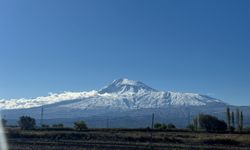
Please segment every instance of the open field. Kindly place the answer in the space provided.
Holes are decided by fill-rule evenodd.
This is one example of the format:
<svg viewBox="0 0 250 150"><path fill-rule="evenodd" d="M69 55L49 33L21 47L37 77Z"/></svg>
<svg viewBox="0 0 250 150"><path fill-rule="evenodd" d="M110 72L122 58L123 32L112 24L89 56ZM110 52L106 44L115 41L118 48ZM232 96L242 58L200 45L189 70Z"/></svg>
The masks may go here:
<svg viewBox="0 0 250 150"><path fill-rule="evenodd" d="M10 150L65 150L73 149L74 150L97 149L165 149L229 149L233 150L244 149L250 149L250 134L244 134L216 133L197 133L181 131L155 131L151 132L150 130L127 130L111 129L107 130L103 129L99 129L97 130L73 131L68 130L60 131L28 131L12 130L8 132L8 139L10 147ZM150 137L152 132L152 138Z"/></svg>

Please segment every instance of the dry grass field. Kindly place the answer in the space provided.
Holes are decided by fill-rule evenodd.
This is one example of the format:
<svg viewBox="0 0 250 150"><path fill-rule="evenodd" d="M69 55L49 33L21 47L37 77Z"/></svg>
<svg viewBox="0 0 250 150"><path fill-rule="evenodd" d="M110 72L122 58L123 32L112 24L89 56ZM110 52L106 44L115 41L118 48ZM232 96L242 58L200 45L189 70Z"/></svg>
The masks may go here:
<svg viewBox="0 0 250 150"><path fill-rule="evenodd" d="M95 129L97 130L73 131L68 130L58 131L37 131L28 131L12 130L8 131L8 138L10 150L66 150L109 149L157 149L155 150L165 149L222 149L220 150L227 149L235 150L242 149L250 149L250 134L242 133L243 134L235 133L209 133L197 132L175 131L155 131L151 132L148 130L142 130L108 129ZM150 137L152 132L152 138Z"/></svg>

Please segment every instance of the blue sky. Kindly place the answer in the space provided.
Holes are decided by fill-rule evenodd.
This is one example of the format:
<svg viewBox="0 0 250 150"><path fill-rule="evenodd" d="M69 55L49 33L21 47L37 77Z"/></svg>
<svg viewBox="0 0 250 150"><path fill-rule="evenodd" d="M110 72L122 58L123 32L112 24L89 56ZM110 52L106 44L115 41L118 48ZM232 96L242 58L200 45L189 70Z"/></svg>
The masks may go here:
<svg viewBox="0 0 250 150"><path fill-rule="evenodd" d="M27 98L46 95L48 92L79 91L99 89L115 79L124 77L141 81L156 89L184 92L195 92L219 98L229 103L239 105L250 105L250 1L246 0L237 1L225 0L182 0L159 0L155 1L139 0L91 0L87 1L81 0L40 0L36 1L30 0L2 0L0 6L0 98Z"/></svg>

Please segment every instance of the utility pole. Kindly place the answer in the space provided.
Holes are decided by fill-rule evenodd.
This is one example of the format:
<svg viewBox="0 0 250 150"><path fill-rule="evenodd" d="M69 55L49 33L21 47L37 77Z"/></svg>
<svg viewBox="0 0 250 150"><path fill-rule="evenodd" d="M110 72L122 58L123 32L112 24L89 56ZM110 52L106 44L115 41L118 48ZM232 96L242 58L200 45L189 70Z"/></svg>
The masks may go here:
<svg viewBox="0 0 250 150"><path fill-rule="evenodd" d="M153 145L152 144L153 140L153 136L154 122L154 112L152 115L151 125L151 129L150 140L150 145L151 149L153 149Z"/></svg>
<svg viewBox="0 0 250 150"><path fill-rule="evenodd" d="M43 105L41 108L41 116L40 125L42 128L43 122L44 110Z"/></svg>
<svg viewBox="0 0 250 150"><path fill-rule="evenodd" d="M190 111L188 109L188 125L190 125Z"/></svg>
<svg viewBox="0 0 250 150"><path fill-rule="evenodd" d="M226 109L226 114L227 126L229 132L231 128L231 116L230 109L228 106Z"/></svg>
<svg viewBox="0 0 250 150"><path fill-rule="evenodd" d="M238 107L236 110L236 120L237 126L237 130L240 131L240 112Z"/></svg>
<svg viewBox="0 0 250 150"><path fill-rule="evenodd" d="M152 125L151 123L151 129L154 129L154 112L152 115L152 123L151 121Z"/></svg>
<svg viewBox="0 0 250 150"><path fill-rule="evenodd" d="M197 117L197 128L199 131L200 128L200 111Z"/></svg>
<svg viewBox="0 0 250 150"><path fill-rule="evenodd" d="M106 123L106 127L109 128L109 117L107 117Z"/></svg>

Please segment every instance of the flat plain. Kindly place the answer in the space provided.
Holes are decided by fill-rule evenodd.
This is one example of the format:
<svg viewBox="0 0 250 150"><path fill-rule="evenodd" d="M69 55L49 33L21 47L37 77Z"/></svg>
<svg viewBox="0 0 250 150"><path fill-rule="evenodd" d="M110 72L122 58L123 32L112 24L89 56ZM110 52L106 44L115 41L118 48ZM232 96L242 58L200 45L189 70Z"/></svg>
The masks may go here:
<svg viewBox="0 0 250 150"><path fill-rule="evenodd" d="M64 130L35 130L29 131L13 130L9 130L7 135L9 144L10 150L75 150L85 150L114 149L119 150L132 149L154 149L158 150L163 149L216 149L221 150L228 149L232 150L245 149L250 149L250 133L216 133L194 132L183 131L179 130L171 131L155 130L153 131L145 129L90 129L82 131Z"/></svg>

